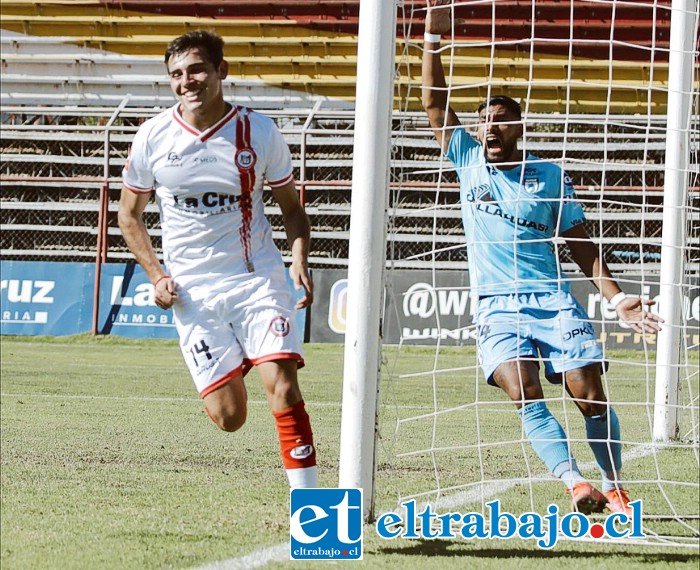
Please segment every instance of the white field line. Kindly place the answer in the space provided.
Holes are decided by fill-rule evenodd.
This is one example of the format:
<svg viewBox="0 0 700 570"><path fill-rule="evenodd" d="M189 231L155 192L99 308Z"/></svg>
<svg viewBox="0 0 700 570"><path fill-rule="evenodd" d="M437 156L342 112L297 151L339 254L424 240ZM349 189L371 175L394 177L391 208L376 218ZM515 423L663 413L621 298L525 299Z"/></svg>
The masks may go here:
<svg viewBox="0 0 700 570"><path fill-rule="evenodd" d="M260 568L271 562L280 562L289 559L289 542L258 549L245 556L212 563L197 567L191 570L241 570L249 568ZM450 509L488 500L493 497L508 490L517 484L516 482L506 482L502 483L491 483L473 490L459 493L442 498L430 503L432 507L439 510ZM650 445L639 445L624 453L623 454L623 464L628 461L642 458L651 454L658 448ZM597 464L593 461L579 466L583 471L597 468ZM536 475L538 480L545 478L547 474Z"/></svg>
<svg viewBox="0 0 700 570"><path fill-rule="evenodd" d="M199 567L195 570L245 570L259 568L266 565L270 562L275 562L289 559L289 542L258 549L245 556L217 562L209 563Z"/></svg>
<svg viewBox="0 0 700 570"><path fill-rule="evenodd" d="M0 392L0 398L10 397L25 398L29 399L34 398L80 400L132 401L145 402L182 402L193 403L202 402L201 398L195 397L139 396L111 396L89 395L61 394L45 394L13 392ZM394 409L413 410L422 410L435 411L433 406L409 405L392 404L388 406ZM305 401L306 405L313 407L322 407L341 408L341 403ZM494 410L489 410L489 413L506 413L514 415L514 409L498 409ZM247 403L251 405L268 405L267 400L258 400L250 399ZM438 412L457 410L458 406L454 408L439 408ZM508 402L494 402L497 404L508 404Z"/></svg>

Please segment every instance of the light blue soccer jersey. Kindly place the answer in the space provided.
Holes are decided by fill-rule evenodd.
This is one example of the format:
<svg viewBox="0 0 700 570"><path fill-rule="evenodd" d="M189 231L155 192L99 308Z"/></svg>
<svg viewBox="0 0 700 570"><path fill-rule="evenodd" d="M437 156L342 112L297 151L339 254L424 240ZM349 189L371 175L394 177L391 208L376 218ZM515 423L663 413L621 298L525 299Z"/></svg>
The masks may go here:
<svg viewBox="0 0 700 570"><path fill-rule="evenodd" d="M446 155L454 164L459 178L462 216L466 236L471 286L480 296L503 294L569 290L567 283L559 281L562 276L553 242L554 237L585 221L583 209L575 199L571 180L559 166L528 154L525 163L510 170L501 170L489 164L484 157L483 148L463 128L454 130Z"/></svg>

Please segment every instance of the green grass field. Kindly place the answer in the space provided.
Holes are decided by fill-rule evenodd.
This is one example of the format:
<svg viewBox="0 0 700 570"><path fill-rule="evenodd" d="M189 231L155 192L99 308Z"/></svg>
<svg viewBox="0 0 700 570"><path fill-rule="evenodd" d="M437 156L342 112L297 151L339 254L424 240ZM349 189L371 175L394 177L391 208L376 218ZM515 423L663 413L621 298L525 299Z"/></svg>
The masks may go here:
<svg viewBox="0 0 700 570"><path fill-rule="evenodd" d="M1 569L191 568L222 561L218 568L302 568L329 564L285 561L284 549L289 540L288 489L280 461L274 425L255 372L248 377L249 413L247 425L234 435L221 432L209 421L173 342L81 337L55 339L3 337L0 413L2 477L1 534ZM399 358L388 349L392 380L383 384L378 459L376 512L395 509L398 499L442 489L441 501L455 491L470 492L478 480L513 480L498 496L510 512L524 512L556 501L564 510L568 504L559 484L546 477L539 462L520 441L520 426L514 411L499 392L475 380L475 371L454 371L474 359L468 350L446 349L436 363L430 348L403 349ZM699 549L568 541L548 552L539 550L532 541L382 540L370 525L365 528L364 560L356 565L369 568L539 568L546 559L549 567L615 568L699 567ZM622 423L625 452L633 453L624 470L634 495L645 497L645 514L670 515L669 503L685 514L695 514L680 533L698 541L698 441L653 454L634 454L639 442L649 441L651 411L643 406L650 387L643 368L628 354L618 354L608 377L610 397L630 403L616 406ZM306 367L299 375L315 433L322 486L337 486L343 346L336 345L306 345ZM583 423L571 404L555 401L562 389L552 386L545 389L557 416L566 423L575 441L583 438ZM657 534L679 534L679 522L651 520L649 528ZM573 443L580 463L589 464L593 459L584 442ZM480 510L478 504L465 503L450 510ZM690 389L697 399L697 374ZM668 481L661 492L658 479ZM527 463L535 477L528 479ZM596 477L591 466L585 474Z"/></svg>

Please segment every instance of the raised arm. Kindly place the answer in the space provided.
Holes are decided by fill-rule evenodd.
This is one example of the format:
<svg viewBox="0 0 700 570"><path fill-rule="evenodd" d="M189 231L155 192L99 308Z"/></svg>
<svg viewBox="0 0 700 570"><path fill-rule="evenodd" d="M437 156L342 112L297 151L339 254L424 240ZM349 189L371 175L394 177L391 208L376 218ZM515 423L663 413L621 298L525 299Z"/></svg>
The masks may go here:
<svg viewBox="0 0 700 570"><path fill-rule="evenodd" d="M422 61L422 103L437 140L443 150L447 150L452 134L452 129L446 128L461 125L454 111L448 107L448 95L445 77L439 49L441 43L425 40ZM449 32L451 25L451 9L447 6L448 0L427 0L427 13L425 23L425 34L441 35Z"/></svg>
<svg viewBox="0 0 700 570"><path fill-rule="evenodd" d="M150 193L141 193L135 192L126 187L122 187L118 216L118 223L128 247L135 257L137 262L141 265L155 288L156 305L162 309L169 309L177 299L175 284L170 277L166 275L157 257L146 227L143 221L143 213L149 201Z"/></svg>
<svg viewBox="0 0 700 570"><path fill-rule="evenodd" d="M597 246L591 241L583 224L578 224L562 234L574 260L585 274L598 289L606 300L612 301L618 315L621 319L637 332L653 333L660 330L660 325L663 321L659 316L645 310L645 306L650 306L656 303L652 300L643 300L639 297L633 296L625 296L620 287L612 275Z"/></svg>
<svg viewBox="0 0 700 570"><path fill-rule="evenodd" d="M308 268L308 259L310 244L310 222L298 198L295 182L293 181L280 187L273 189L273 195L280 206L282 213L283 221L291 251L292 260L290 268L290 275L297 289L304 288L306 295L295 304L297 309L308 307L313 303L313 283Z"/></svg>

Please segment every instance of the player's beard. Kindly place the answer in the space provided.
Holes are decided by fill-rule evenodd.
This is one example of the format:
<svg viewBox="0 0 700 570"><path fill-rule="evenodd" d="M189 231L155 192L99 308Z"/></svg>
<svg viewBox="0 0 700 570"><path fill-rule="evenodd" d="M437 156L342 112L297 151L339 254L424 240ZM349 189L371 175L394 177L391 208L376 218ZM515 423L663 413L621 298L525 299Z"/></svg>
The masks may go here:
<svg viewBox="0 0 700 570"><path fill-rule="evenodd" d="M518 142L521 135L521 130L513 127L493 130L486 129L480 133L479 140L483 147L484 158L490 163L499 164L506 164L505 168L515 167L515 163L511 165L507 164L519 162L522 158L518 148Z"/></svg>
<svg viewBox="0 0 700 570"><path fill-rule="evenodd" d="M498 139L498 143L494 146L490 146L484 141L484 154L487 161L491 163L504 163L512 160L516 150L516 145L505 143L502 139Z"/></svg>

